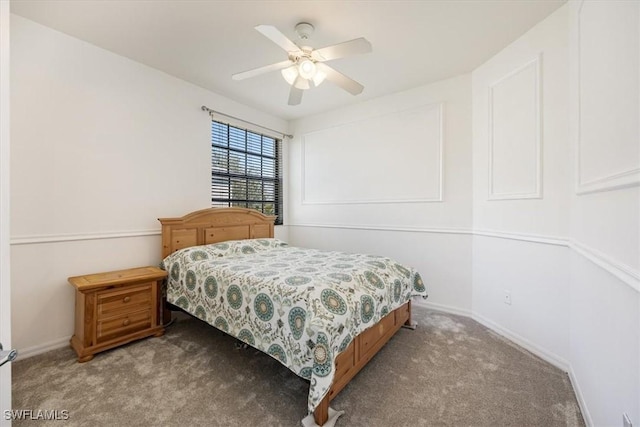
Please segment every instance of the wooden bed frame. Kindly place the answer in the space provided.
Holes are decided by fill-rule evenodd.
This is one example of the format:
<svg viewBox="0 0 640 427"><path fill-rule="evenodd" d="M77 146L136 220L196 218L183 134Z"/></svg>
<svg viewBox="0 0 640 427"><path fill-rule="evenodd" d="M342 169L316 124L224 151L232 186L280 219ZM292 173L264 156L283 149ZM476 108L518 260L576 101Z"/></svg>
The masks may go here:
<svg viewBox="0 0 640 427"><path fill-rule="evenodd" d="M254 210L242 208L210 208L193 212L178 218L159 218L162 225L162 257L164 258L177 250L193 246L216 243L231 240L262 238L274 238L274 217L265 215ZM314 411L315 422L321 426L328 420L329 403L373 357L403 325L412 327L411 316L411 301L409 301L357 336L346 349L335 358L335 376L329 392ZM164 300L163 319L165 324L171 320L171 313Z"/></svg>

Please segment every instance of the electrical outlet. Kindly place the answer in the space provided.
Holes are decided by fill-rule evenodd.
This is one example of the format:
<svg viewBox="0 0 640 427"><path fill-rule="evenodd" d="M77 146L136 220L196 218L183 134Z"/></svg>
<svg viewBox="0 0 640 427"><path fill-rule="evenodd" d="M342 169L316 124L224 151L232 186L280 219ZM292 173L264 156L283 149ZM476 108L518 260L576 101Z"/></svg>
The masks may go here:
<svg viewBox="0 0 640 427"><path fill-rule="evenodd" d="M510 291L506 290L504 290L503 297L503 301L505 304L510 305L512 304L511 293Z"/></svg>
<svg viewBox="0 0 640 427"><path fill-rule="evenodd" d="M626 413L623 413L623 427L632 427L632 425L631 421L629 417Z"/></svg>

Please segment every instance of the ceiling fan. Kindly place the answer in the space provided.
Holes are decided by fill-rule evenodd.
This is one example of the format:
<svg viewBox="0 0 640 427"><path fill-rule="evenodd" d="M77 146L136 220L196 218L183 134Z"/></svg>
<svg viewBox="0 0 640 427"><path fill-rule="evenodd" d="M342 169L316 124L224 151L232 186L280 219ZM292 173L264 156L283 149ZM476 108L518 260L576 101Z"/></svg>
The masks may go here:
<svg viewBox="0 0 640 427"><path fill-rule="evenodd" d="M339 72L323 62L357 54L368 53L372 51L371 43L364 38L359 38L319 49L314 49L308 46L299 46L288 38L274 26L268 25L257 25L255 29L287 52L288 56L287 60L232 75L233 80L242 80L272 71L280 70L284 78L291 86L288 103L290 105L297 105L301 103L303 91L319 85L326 79L348 92L354 95L361 93L364 88L361 84ZM310 24L303 22L296 25L295 30L299 37L303 42L309 39L315 28Z"/></svg>

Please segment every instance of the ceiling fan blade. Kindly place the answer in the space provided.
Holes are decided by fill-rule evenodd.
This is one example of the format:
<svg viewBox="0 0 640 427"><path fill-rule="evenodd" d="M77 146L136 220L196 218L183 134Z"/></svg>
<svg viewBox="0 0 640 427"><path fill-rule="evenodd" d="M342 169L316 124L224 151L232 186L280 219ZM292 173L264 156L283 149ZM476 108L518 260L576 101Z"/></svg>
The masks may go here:
<svg viewBox="0 0 640 427"><path fill-rule="evenodd" d="M320 63L316 63L317 68L326 74L326 79L330 81L353 95L358 95L364 90L364 86L352 79L337 71L331 67L323 63L319 62Z"/></svg>
<svg viewBox="0 0 640 427"><path fill-rule="evenodd" d="M288 102L289 105L298 105L301 103L303 92L303 90L295 87L296 86L292 85L290 91Z"/></svg>
<svg viewBox="0 0 640 427"><path fill-rule="evenodd" d="M255 27L255 29L287 52L298 52L302 50L275 27L270 25L259 25Z"/></svg>
<svg viewBox="0 0 640 427"><path fill-rule="evenodd" d="M261 67L232 75L232 80L241 80L249 78L265 73L286 68L294 64L294 62L289 60L284 61Z"/></svg>
<svg viewBox="0 0 640 427"><path fill-rule="evenodd" d="M372 46L370 42L364 38L359 38L353 40L330 46L314 50L312 56L319 61L327 61L340 58L351 55L369 53L372 51Z"/></svg>

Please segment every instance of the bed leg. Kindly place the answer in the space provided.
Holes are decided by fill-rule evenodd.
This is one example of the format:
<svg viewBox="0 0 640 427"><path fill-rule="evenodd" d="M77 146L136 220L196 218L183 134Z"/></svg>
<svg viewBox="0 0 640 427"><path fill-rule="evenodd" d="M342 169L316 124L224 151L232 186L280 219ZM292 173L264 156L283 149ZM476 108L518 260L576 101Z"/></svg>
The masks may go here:
<svg viewBox="0 0 640 427"><path fill-rule="evenodd" d="M329 416L328 412L329 408L329 396L327 395L320 403L316 408L314 412L314 418L317 425L320 426L324 425L327 421Z"/></svg>
<svg viewBox="0 0 640 427"><path fill-rule="evenodd" d="M404 324L401 326L404 328L414 330L417 328L417 322L412 321L411 302L412 301L408 301L408 317Z"/></svg>
<svg viewBox="0 0 640 427"><path fill-rule="evenodd" d="M162 296L162 302L161 306L162 310L162 321L163 325L167 325L171 322L172 318L171 310L168 308L166 297Z"/></svg>

